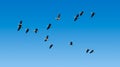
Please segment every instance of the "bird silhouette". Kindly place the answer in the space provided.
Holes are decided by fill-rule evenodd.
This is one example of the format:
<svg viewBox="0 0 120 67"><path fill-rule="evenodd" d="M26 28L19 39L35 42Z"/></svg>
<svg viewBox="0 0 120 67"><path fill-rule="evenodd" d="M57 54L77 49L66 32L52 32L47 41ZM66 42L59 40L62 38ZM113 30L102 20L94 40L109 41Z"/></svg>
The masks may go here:
<svg viewBox="0 0 120 67"><path fill-rule="evenodd" d="M73 42L71 40L70 45L73 45Z"/></svg>
<svg viewBox="0 0 120 67"><path fill-rule="evenodd" d="M92 19L95 14L95 12L91 12L91 17Z"/></svg>
<svg viewBox="0 0 120 67"><path fill-rule="evenodd" d="M87 53L91 50L89 49L87 49L86 52Z"/></svg>
<svg viewBox="0 0 120 67"><path fill-rule="evenodd" d="M47 30L50 29L51 25L50 23L47 27Z"/></svg>
<svg viewBox="0 0 120 67"><path fill-rule="evenodd" d="M53 46L53 45L52 43L49 47L50 50Z"/></svg>
<svg viewBox="0 0 120 67"><path fill-rule="evenodd" d="M80 16L82 16L84 12L85 11L81 11L80 14Z"/></svg>
<svg viewBox="0 0 120 67"><path fill-rule="evenodd" d="M44 41L46 41L44 42L48 41L49 36L47 35Z"/></svg>
<svg viewBox="0 0 120 67"><path fill-rule="evenodd" d="M60 20L61 16L60 12L56 18L56 20Z"/></svg>
<svg viewBox="0 0 120 67"><path fill-rule="evenodd" d="M74 18L74 22L75 21L78 19L79 15L78 13Z"/></svg>
<svg viewBox="0 0 120 67"><path fill-rule="evenodd" d="M94 50L92 50L91 49L90 54L94 52Z"/></svg>
<svg viewBox="0 0 120 67"><path fill-rule="evenodd" d="M25 32L27 34L29 32L29 28L27 28Z"/></svg>
<svg viewBox="0 0 120 67"><path fill-rule="evenodd" d="M37 27L34 31L36 34L38 31Z"/></svg>
<svg viewBox="0 0 120 67"><path fill-rule="evenodd" d="M18 26L17 32L18 31L22 28L22 20L21 20Z"/></svg>

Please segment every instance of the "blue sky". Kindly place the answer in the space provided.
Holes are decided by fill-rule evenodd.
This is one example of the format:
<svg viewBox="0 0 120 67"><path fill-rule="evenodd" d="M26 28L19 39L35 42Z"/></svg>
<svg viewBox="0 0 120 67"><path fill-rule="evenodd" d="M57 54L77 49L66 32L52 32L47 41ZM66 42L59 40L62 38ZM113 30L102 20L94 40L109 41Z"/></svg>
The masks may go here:
<svg viewBox="0 0 120 67"><path fill-rule="evenodd" d="M119 20L120 14L120 1L118 0L29 0L23 1L25 0L18 0L20 1L12 0L0 0L0 67L120 67L120 51L120 18ZM75 23L73 20L75 15L81 11L85 11L84 15L79 18ZM20 20L23 20L23 27L21 31L17 32L17 24L18 26ZM85 51L87 48L94 49L96 53L90 54L86 54ZM56 22L55 18L59 12L60 14L61 12L61 20ZM44 39L46 35L50 35L49 41L45 43ZM94 18L90 18L90 14L93 10L96 14ZM51 29L47 31L46 28L49 23L53 24L52 25ZM51 50L47 49L51 43L55 44ZM36 28L40 29L39 30L38 34L34 34L33 31ZM25 34L25 28L30 28L30 32L27 34ZM70 46L68 42L73 41L73 46Z"/></svg>

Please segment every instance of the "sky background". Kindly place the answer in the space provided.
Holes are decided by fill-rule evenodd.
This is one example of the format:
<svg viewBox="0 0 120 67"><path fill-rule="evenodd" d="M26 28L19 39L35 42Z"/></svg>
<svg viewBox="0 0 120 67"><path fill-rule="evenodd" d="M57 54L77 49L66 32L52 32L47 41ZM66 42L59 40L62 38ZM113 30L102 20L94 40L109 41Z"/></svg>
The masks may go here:
<svg viewBox="0 0 120 67"><path fill-rule="evenodd" d="M120 67L120 15L120 1L118 0L0 0L0 67ZM81 11L84 11L84 13L76 22L72 21L74 20L74 16ZM20 21L21 19L23 22L23 27L18 33L17 28ZM88 48L96 50L93 54L86 54L85 51ZM59 21L55 20L55 16L56 17L58 13L61 13L61 20ZM90 14L93 10L96 13L94 17L90 19ZM46 35L50 35L48 42L44 42L44 39ZM49 23L53 24L52 25L51 29L47 31L46 28ZM30 28L29 34L25 34L25 30L26 28ZM32 31L36 28L40 29L38 30L40 31L36 34ZM48 48L50 44L54 44L53 48L49 50ZM73 46L70 46L68 42L73 41Z"/></svg>

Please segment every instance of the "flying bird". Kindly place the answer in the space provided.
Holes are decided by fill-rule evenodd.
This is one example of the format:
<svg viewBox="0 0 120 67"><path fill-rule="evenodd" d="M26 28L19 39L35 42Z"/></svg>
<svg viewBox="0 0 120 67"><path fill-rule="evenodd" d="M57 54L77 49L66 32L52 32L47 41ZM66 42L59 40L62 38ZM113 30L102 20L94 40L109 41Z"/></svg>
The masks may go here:
<svg viewBox="0 0 120 67"><path fill-rule="evenodd" d="M95 14L95 12L91 12L91 17L92 19Z"/></svg>
<svg viewBox="0 0 120 67"><path fill-rule="evenodd" d="M53 46L53 45L52 43L49 47L50 50Z"/></svg>
<svg viewBox="0 0 120 67"><path fill-rule="evenodd" d="M91 49L90 54L94 52L94 50L92 50Z"/></svg>
<svg viewBox="0 0 120 67"><path fill-rule="evenodd" d="M75 21L78 19L79 15L78 13L74 18L74 22Z"/></svg>
<svg viewBox="0 0 120 67"><path fill-rule="evenodd" d="M18 31L22 28L22 20L21 20L18 26L17 32Z"/></svg>
<svg viewBox="0 0 120 67"><path fill-rule="evenodd" d="M34 31L36 34L38 31L37 27Z"/></svg>
<svg viewBox="0 0 120 67"><path fill-rule="evenodd" d="M56 20L60 20L61 16L60 12L56 18Z"/></svg>
<svg viewBox="0 0 120 67"><path fill-rule="evenodd" d="M25 32L27 34L29 32L29 28L27 28Z"/></svg>
<svg viewBox="0 0 120 67"><path fill-rule="evenodd" d="M70 45L73 45L73 42L71 40Z"/></svg>
<svg viewBox="0 0 120 67"><path fill-rule="evenodd" d="M89 49L87 49L86 52L87 53L91 50Z"/></svg>
<svg viewBox="0 0 120 67"><path fill-rule="evenodd" d="M85 11L81 11L80 14L80 16L82 16L84 12Z"/></svg>
<svg viewBox="0 0 120 67"><path fill-rule="evenodd" d="M47 30L50 29L51 25L50 23L47 28Z"/></svg>
<svg viewBox="0 0 120 67"><path fill-rule="evenodd" d="M49 36L47 35L44 41L46 41L44 42L48 41Z"/></svg>

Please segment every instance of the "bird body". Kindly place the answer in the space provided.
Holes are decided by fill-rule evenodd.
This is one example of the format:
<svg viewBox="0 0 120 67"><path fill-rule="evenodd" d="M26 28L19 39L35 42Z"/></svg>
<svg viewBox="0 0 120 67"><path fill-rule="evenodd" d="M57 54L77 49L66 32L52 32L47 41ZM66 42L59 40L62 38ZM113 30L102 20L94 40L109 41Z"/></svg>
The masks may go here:
<svg viewBox="0 0 120 67"><path fill-rule="evenodd" d="M36 34L38 31L37 27L34 31Z"/></svg>
<svg viewBox="0 0 120 67"><path fill-rule="evenodd" d="M51 24L50 23L47 27L47 30L51 28Z"/></svg>
<svg viewBox="0 0 120 67"><path fill-rule="evenodd" d="M73 42L71 40L70 45L73 45Z"/></svg>
<svg viewBox="0 0 120 67"><path fill-rule="evenodd" d="M91 50L89 49L87 49L86 52L87 53Z"/></svg>
<svg viewBox="0 0 120 67"><path fill-rule="evenodd" d="M91 12L91 17L92 19L95 14L95 12Z"/></svg>
<svg viewBox="0 0 120 67"><path fill-rule="evenodd" d="M17 32L18 30L19 32L22 27L22 20L21 20L18 26Z"/></svg>
<svg viewBox="0 0 120 67"><path fill-rule="evenodd" d="M50 36L47 35L44 41L46 41L44 42L48 41L48 37Z"/></svg>
<svg viewBox="0 0 120 67"><path fill-rule="evenodd" d="M92 50L91 49L90 54L94 52L94 50Z"/></svg>
<svg viewBox="0 0 120 67"><path fill-rule="evenodd" d="M25 33L27 34L29 32L29 28L27 28Z"/></svg>
<svg viewBox="0 0 120 67"><path fill-rule="evenodd" d="M19 24L18 27L17 31L18 31L22 28L22 24Z"/></svg>
<svg viewBox="0 0 120 67"><path fill-rule="evenodd" d="M56 20L60 20L61 14L57 14L59 15L56 17Z"/></svg>
<svg viewBox="0 0 120 67"><path fill-rule="evenodd" d="M50 50L53 46L53 45L52 43L49 47Z"/></svg>
<svg viewBox="0 0 120 67"><path fill-rule="evenodd" d="M74 22L75 21L78 19L79 15L78 13L74 18Z"/></svg>
<svg viewBox="0 0 120 67"><path fill-rule="evenodd" d="M85 11L81 11L80 14L80 16L82 16L84 12Z"/></svg>

